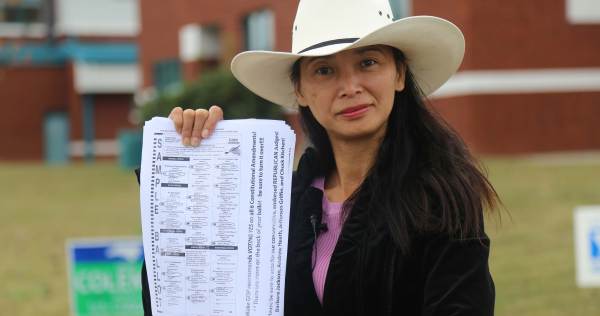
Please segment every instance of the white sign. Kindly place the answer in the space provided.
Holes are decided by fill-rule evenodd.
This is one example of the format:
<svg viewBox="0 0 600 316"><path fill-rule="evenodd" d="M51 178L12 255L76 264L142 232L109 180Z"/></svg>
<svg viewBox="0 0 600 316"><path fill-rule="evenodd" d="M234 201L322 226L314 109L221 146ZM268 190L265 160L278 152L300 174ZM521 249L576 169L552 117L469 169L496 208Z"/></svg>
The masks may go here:
<svg viewBox="0 0 600 316"><path fill-rule="evenodd" d="M575 209L574 218L575 247L576 263L576 279L578 287L600 287L600 206L583 206Z"/></svg>

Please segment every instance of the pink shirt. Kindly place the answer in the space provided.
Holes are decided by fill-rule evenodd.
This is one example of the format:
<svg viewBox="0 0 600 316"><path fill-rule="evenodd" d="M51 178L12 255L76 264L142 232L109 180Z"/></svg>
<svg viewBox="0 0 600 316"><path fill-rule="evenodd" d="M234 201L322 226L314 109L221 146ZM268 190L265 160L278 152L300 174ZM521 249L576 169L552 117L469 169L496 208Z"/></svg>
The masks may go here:
<svg viewBox="0 0 600 316"><path fill-rule="evenodd" d="M315 289L318 299L322 304L325 281L331 257L334 250L342 228L342 202L330 202L323 193L322 205L323 213L322 220L327 226L327 230L320 233L316 241L315 247L313 251L313 262L315 262L315 266L312 273ZM320 189L324 192L324 178L318 178L313 181L312 186Z"/></svg>

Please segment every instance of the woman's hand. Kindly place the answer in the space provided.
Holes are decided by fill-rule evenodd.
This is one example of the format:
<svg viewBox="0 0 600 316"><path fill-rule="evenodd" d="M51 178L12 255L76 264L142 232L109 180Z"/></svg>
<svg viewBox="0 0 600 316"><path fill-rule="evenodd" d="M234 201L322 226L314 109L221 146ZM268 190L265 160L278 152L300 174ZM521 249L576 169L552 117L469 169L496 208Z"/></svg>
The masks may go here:
<svg viewBox="0 0 600 316"><path fill-rule="evenodd" d="M187 109L184 110L180 107L175 107L168 116L174 123L176 130L182 137L182 144L186 146L198 146L202 139L209 137L212 133L218 121L223 120L223 111L218 105L212 105L209 110L203 109L195 109L197 110Z"/></svg>

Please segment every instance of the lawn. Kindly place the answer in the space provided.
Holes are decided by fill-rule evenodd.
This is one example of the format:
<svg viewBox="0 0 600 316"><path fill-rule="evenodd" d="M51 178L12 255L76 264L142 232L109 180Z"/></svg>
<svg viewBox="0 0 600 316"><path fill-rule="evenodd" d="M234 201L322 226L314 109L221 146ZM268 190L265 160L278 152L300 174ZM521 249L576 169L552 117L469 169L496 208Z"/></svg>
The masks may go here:
<svg viewBox="0 0 600 316"><path fill-rule="evenodd" d="M574 315L600 315L600 289L578 289L575 283L574 240L573 231L573 209L579 205L600 205L600 157L594 162L587 160L581 163L574 161L506 160L490 160L486 161L491 181L495 186L504 203L505 210L500 221L495 218L488 219L487 228L492 239L492 253L490 263L497 290L496 315L525 315L529 316Z"/></svg>
<svg viewBox="0 0 600 316"><path fill-rule="evenodd" d="M0 240L4 240L3 253L0 262L0 314L5 315L22 316L28 315L63 316L69 315L69 306L66 269L65 240L69 238L112 236L131 236L140 235L138 186L133 172L121 170L112 164L99 163L92 166L82 165L49 168L42 165L29 164L25 165L5 164L0 165L0 172L2 180L0 196Z"/></svg>
<svg viewBox="0 0 600 316"><path fill-rule="evenodd" d="M137 183L133 172L120 169L111 163L104 162L92 165L76 164L66 167L47 167L37 164L0 164L1 185L0 196L0 240L5 240L0 265L0 311L15 316L35 315L64 316L69 314L66 268L65 240L69 238L140 235ZM570 161L560 163L519 159L487 159L488 174L505 204L500 219L494 214L487 220L487 229L492 239L492 253L490 263L497 290L496 315L506 316L521 315L533 316L538 315L600 315L600 290L578 289L575 284L574 269L572 211L578 205L600 204L600 159L596 162L577 163Z"/></svg>

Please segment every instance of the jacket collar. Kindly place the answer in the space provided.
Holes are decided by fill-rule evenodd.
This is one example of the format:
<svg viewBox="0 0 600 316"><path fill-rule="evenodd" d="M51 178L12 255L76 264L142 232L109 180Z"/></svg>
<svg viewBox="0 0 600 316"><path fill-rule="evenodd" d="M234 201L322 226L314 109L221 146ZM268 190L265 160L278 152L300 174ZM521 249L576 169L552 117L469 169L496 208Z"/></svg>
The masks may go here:
<svg viewBox="0 0 600 316"><path fill-rule="evenodd" d="M304 189L312 183L313 179L319 176L323 176L322 171L322 167L318 158L318 154L314 148L308 147L303 154L300 159L298 165L295 175L295 179L296 183L293 187L300 187Z"/></svg>

